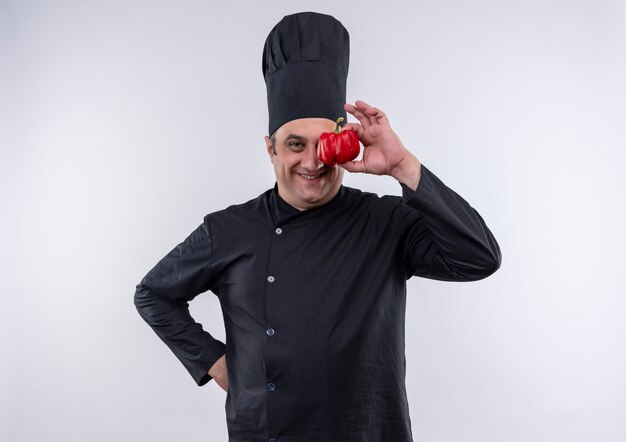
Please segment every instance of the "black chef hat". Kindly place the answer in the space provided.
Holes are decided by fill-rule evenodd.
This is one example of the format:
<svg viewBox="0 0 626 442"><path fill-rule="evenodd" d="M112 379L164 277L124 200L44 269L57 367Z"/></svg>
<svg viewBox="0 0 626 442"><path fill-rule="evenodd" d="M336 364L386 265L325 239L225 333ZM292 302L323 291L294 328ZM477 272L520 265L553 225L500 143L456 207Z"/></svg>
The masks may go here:
<svg viewBox="0 0 626 442"><path fill-rule="evenodd" d="M343 116L346 122L346 113L343 106L346 101L346 85L349 62L349 34L343 25L333 16L311 12L302 12L285 16L270 32L266 40L263 53L262 68L267 90L270 135L286 122L300 118L327 118L334 121L339 117Z"/></svg>

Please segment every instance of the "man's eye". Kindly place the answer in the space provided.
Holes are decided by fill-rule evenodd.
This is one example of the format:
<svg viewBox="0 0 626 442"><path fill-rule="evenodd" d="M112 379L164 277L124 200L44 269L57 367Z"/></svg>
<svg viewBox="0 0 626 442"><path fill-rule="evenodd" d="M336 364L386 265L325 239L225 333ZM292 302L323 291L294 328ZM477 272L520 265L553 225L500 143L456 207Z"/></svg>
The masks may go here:
<svg viewBox="0 0 626 442"><path fill-rule="evenodd" d="M304 145L302 143L298 142L290 142L289 145L291 147L296 148L300 148Z"/></svg>

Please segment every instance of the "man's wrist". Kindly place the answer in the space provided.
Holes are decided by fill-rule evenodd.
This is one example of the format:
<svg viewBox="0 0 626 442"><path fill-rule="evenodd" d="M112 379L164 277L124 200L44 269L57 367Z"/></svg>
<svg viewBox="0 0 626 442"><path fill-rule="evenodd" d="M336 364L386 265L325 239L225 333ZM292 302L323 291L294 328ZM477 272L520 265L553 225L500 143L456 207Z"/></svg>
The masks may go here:
<svg viewBox="0 0 626 442"><path fill-rule="evenodd" d="M416 190L420 180L421 174L421 163L414 155L408 154L406 158L401 161L391 172L391 176L395 178L399 182L405 185L414 191Z"/></svg>
<svg viewBox="0 0 626 442"><path fill-rule="evenodd" d="M218 377L223 374L226 370L225 357L225 355L222 355L213 365L207 372L212 378Z"/></svg>

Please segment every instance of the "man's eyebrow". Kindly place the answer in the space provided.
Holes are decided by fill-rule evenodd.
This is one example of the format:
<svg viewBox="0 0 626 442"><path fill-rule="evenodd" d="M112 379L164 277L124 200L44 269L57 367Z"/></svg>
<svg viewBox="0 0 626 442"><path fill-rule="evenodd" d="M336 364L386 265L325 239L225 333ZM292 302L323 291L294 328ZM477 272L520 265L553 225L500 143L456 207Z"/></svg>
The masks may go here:
<svg viewBox="0 0 626 442"><path fill-rule="evenodd" d="M285 142L292 140L295 140L303 142L306 144L307 138L303 136L295 134L290 134L285 138Z"/></svg>

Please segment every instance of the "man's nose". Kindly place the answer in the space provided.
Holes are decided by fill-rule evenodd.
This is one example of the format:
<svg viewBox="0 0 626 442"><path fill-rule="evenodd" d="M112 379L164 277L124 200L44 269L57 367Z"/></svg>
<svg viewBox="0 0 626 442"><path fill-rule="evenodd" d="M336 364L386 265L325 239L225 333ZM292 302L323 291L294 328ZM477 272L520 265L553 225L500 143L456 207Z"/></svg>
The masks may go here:
<svg viewBox="0 0 626 442"><path fill-rule="evenodd" d="M301 162L302 167L306 169L311 171L315 171L323 167L323 163L319 159L317 155L317 144L308 146L303 155Z"/></svg>

